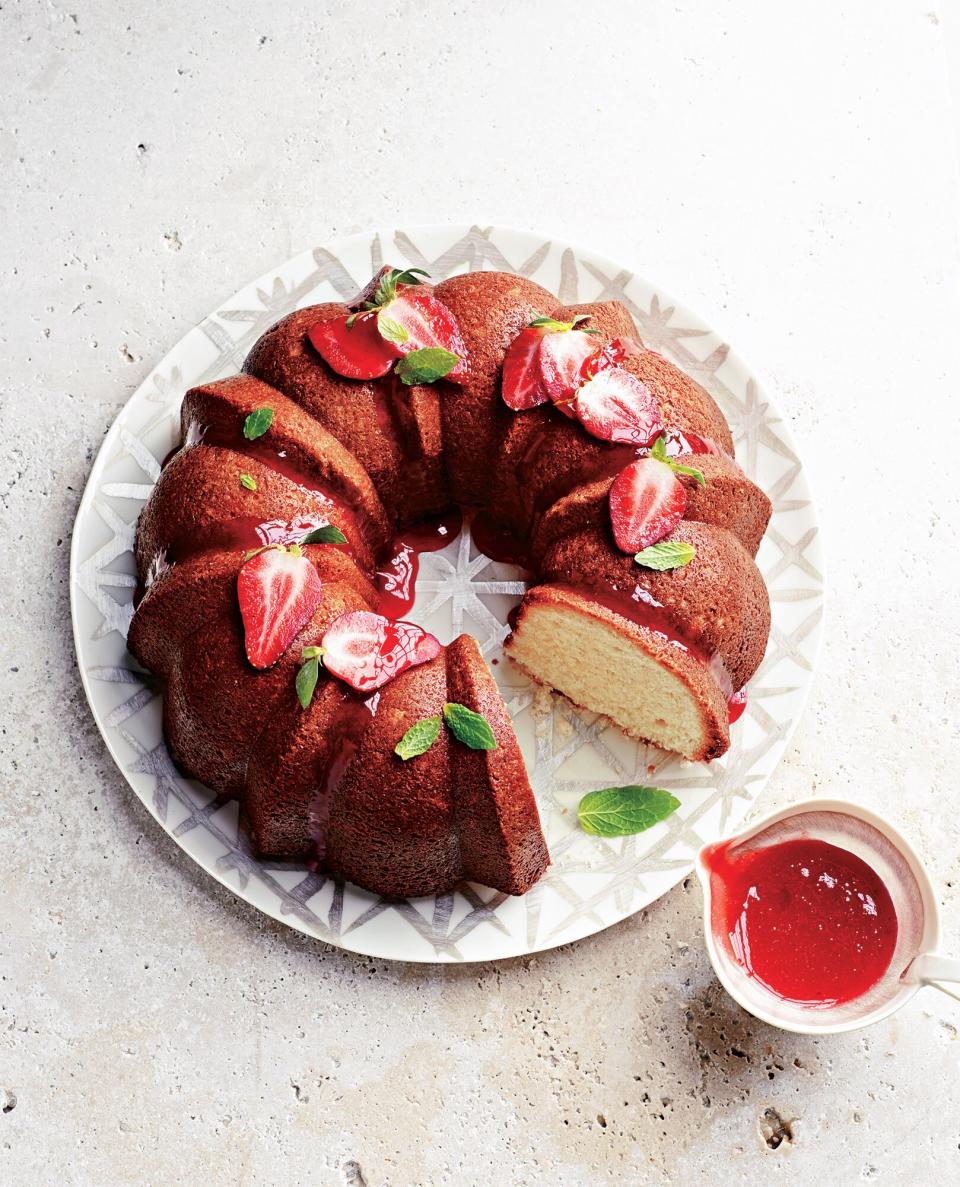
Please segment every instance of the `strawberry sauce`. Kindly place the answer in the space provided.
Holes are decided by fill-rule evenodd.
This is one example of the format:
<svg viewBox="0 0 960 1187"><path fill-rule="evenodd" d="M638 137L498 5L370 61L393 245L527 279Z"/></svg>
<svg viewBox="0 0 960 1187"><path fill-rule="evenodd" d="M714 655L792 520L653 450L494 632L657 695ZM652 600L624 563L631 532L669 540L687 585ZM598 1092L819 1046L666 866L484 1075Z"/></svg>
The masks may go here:
<svg viewBox="0 0 960 1187"><path fill-rule="evenodd" d="M530 569L530 563L526 548L520 540L507 529L497 524L487 512L482 511L477 513L471 522L471 537L477 549L491 560Z"/></svg>
<svg viewBox="0 0 960 1187"><path fill-rule="evenodd" d="M452 511L443 516L427 520L404 529L398 536L390 550L390 558L376 573L376 582L380 597L378 610L385 616L392 619L402 619L411 612L416 596L416 583L419 570L419 554L439 551L459 536L462 526L462 514L458 511Z"/></svg>
<svg viewBox="0 0 960 1187"><path fill-rule="evenodd" d="M226 449L243 454L290 481L311 497L318 506L315 510L305 511L288 520L276 519L265 520L253 515L201 525L187 536L169 541L167 549L167 560L174 561L209 548L235 548L245 550L269 544L297 543L310 532L334 521L347 537L346 551L352 552L351 542L358 539L360 530L353 509L323 488L309 471L288 455L288 451L245 440L239 431L228 433L218 427L190 425L185 442L170 452L163 461L162 469L172 464L181 453L201 445ZM251 498L251 506L256 506L256 498Z"/></svg>
<svg viewBox="0 0 960 1187"><path fill-rule="evenodd" d="M711 927L746 973L783 1000L816 1006L833 1006L861 996L877 983L889 967L896 945L899 924L890 894L876 872L856 855L826 842L808 836L731 854L729 843L718 845L707 857L713 897Z"/></svg>
<svg viewBox="0 0 960 1187"><path fill-rule="evenodd" d="M320 512L300 514L289 520L276 519L265 521L256 516L241 517L218 523L212 523L188 536L172 541L167 550L167 560L174 562L210 548L245 551L268 545L298 543L310 532L331 522L329 514ZM327 547L348 547L344 545L328 545Z"/></svg>
<svg viewBox="0 0 960 1187"><path fill-rule="evenodd" d="M746 710L748 697L747 688L743 687L728 699L728 723L732 724L739 720Z"/></svg>

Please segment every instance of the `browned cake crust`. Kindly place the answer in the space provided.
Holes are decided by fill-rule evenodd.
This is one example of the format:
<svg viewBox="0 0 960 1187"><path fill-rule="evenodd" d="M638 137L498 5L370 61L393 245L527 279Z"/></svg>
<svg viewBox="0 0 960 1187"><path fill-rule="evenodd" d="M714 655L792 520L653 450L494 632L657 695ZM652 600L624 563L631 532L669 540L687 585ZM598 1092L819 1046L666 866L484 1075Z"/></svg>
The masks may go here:
<svg viewBox="0 0 960 1187"><path fill-rule="evenodd" d="M404 762L393 750L408 728L423 718L440 715L448 696L444 655L402 673L382 689L375 721L364 733L356 756L333 793L324 842L324 865L336 877L353 882L386 897L409 897L447 890L461 880L462 872L457 825L452 802L451 752L455 744L443 730L434 745L417 759Z"/></svg>
<svg viewBox="0 0 960 1187"><path fill-rule="evenodd" d="M771 515L771 504L766 494L745 476L734 461L722 455L681 455L678 460L701 471L706 481L705 488L689 477L682 478L687 494L687 505L684 518L724 528L736 536L751 556L755 556ZM531 543L531 554L538 563L550 545L565 535L587 529L598 534L609 531L609 491L613 481L612 476L575 488L567 495L556 500L537 523Z"/></svg>
<svg viewBox="0 0 960 1187"><path fill-rule="evenodd" d="M405 523L446 508L451 503L443 457L440 421L440 392L424 387L409 390L392 376L368 382L345 379L333 372L308 342L307 333L315 323L344 315L349 308L339 303L329 303L303 308L287 316L265 333L253 347L244 364L244 370L283 392L339 440L362 463L390 514Z"/></svg>
<svg viewBox="0 0 960 1187"><path fill-rule="evenodd" d="M293 694L302 647L317 645L326 629L341 613L369 608L352 583L328 579L340 564L332 571L327 567L336 550L323 546L308 546L304 553L315 564L323 585L323 600L311 619L272 668L256 670L247 662L243 644L243 631L235 596L228 596L226 609L184 639L174 661L166 664L165 722L172 755L183 771L220 792L240 795L245 787L247 761L264 733L275 739L274 715L285 702L297 702Z"/></svg>
<svg viewBox="0 0 960 1187"><path fill-rule="evenodd" d="M543 579L589 589L612 590L629 599L638 586L668 611L680 634L705 652L720 657L732 684L730 694L743 687L759 666L766 646L770 624L769 598L763 580L751 557L729 531L707 524L683 521L668 538L693 544L697 552L690 564L663 573L637 566L632 557L620 552L609 538L588 530L567 535L548 549L539 572Z"/></svg>
<svg viewBox="0 0 960 1187"><path fill-rule="evenodd" d="M145 592L131 623L127 641L129 650L144 666L160 675L167 675L179 659L181 647L186 639L211 619L224 615L236 608L236 586L239 563L238 550L207 550L167 567ZM316 565L325 589L331 585L348 585L357 596L357 608L364 608L376 602L376 590L344 549L330 546L306 546L305 553Z"/></svg>
<svg viewBox="0 0 960 1187"><path fill-rule="evenodd" d="M704 388L663 356L651 350L644 350L641 354L628 357L622 365L646 384L660 406L665 422L670 425L686 428L711 440L730 456L734 456L734 445L728 424L718 405Z"/></svg>
<svg viewBox="0 0 960 1187"><path fill-rule="evenodd" d="M497 742L496 750L483 751L456 744L452 750L454 806L459 828L462 867L466 878L517 895L525 893L542 875L550 860L541 830L536 804L506 707L496 685L483 662L478 645L472 637L462 634L446 649L448 699L464 705L487 718Z"/></svg>
<svg viewBox="0 0 960 1187"><path fill-rule="evenodd" d="M550 316L557 307L557 299L536 283L505 272L475 272L453 277L436 285L435 294L455 314L469 355L468 381L459 386L442 382L437 387L441 397L443 431L452 496L459 504L478 505L488 502L490 477L499 462L497 447L513 416L500 398L500 371L507 348L522 328L539 315Z"/></svg>
<svg viewBox="0 0 960 1187"><path fill-rule="evenodd" d="M181 411L181 432L186 439L191 426L203 426L206 439L231 443L249 457L252 447L276 466L280 458L303 483L314 484L358 520L357 538L353 543L354 553L366 569L392 538L393 524L367 471L347 449L313 417L279 391L250 376L240 375L192 389L186 394ZM242 440L241 427L250 413L263 406L274 409L274 421L253 446Z"/></svg>
<svg viewBox="0 0 960 1187"><path fill-rule="evenodd" d="M255 343L242 375L190 390L181 409L185 447L165 466L138 526L136 557L144 593L130 626L129 648L165 685L164 722L171 753L182 770L224 795L236 795L257 851L275 858L319 856L326 871L385 896L410 896L448 889L464 878L520 895L541 876L549 860L533 796L505 706L473 640L463 635L429 663L403 672L368 702L322 672L312 702L304 711L293 692L302 647L316 642L339 613L378 605L371 579L397 526L458 504L481 505L529 547L541 584L526 594L509 648L531 665L523 632L575 624L583 639L595 628L654 663L694 719L690 757L710 759L728 747L725 695L744 684L761 660L770 624L767 592L752 559L770 516L769 500L737 468L727 422L707 391L661 356L645 350L624 364L651 388L670 427L709 438L725 453L683 457L709 479L705 490L687 480L687 516L674 535L697 546L694 562L665 574L642 569L613 545L607 507L611 479L635 454L595 439L552 407L512 413L501 400L500 373L506 349L523 327L540 314L569 320L584 312L599 342L639 336L621 302L566 306L535 283L507 273L479 272L444 280L434 291L456 317L469 354L466 382L405 388L392 376L365 383L334 375L306 339L312 324L347 312L340 302L316 306L286 316ZM324 588L320 608L274 667L258 672L246 662L235 588L249 526L312 514L340 526L349 543L306 547ZM402 734L419 719L440 714L449 699L485 715L498 742L495 751L472 751L443 730L431 750L405 763L393 751ZM618 609L617 597L639 588L668 616L674 641ZM264 405L275 410L271 428L252 443L241 434L245 417ZM255 499L239 479L243 474L256 482Z"/></svg>

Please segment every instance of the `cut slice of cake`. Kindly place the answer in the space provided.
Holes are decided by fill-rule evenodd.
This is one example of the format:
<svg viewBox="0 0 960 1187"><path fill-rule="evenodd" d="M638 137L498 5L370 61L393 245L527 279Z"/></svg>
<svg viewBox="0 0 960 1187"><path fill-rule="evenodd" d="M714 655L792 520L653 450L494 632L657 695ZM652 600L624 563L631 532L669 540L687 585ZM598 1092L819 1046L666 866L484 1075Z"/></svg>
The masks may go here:
<svg viewBox="0 0 960 1187"><path fill-rule="evenodd" d="M531 589L521 604L514 628L505 649L538 682L562 692L579 707L608 716L630 735L697 761L707 761L723 753L729 745L728 702L711 670L710 662L690 647L656 627L633 620L591 595L560 585L545 584Z"/></svg>

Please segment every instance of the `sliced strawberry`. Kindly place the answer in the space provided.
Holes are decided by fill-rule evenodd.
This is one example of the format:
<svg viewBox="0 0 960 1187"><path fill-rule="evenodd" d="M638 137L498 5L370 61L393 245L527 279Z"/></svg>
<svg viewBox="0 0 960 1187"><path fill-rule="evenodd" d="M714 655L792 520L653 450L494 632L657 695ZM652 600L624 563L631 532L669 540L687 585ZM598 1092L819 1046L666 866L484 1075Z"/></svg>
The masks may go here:
<svg viewBox="0 0 960 1187"><path fill-rule="evenodd" d="M405 669L428 661L440 654L441 646L437 639L414 624L406 621L393 621L369 611L354 611L339 616L329 627L322 640L324 667L359 692L370 692L384 685Z"/></svg>
<svg viewBox="0 0 960 1187"><path fill-rule="evenodd" d="M639 343L632 339L615 338L592 354L585 360L581 369L581 376L584 381L592 378L601 371L614 367L621 366L628 357L642 353L643 349Z"/></svg>
<svg viewBox="0 0 960 1187"><path fill-rule="evenodd" d="M266 549L245 562L239 572L237 585L239 604L243 623L246 653L250 663L257 669L267 669L278 660L297 634L310 619L322 599L322 585L314 565L303 556L297 546L287 549L281 546Z"/></svg>
<svg viewBox="0 0 960 1187"><path fill-rule="evenodd" d="M466 373L466 348L454 315L446 305L417 285L398 289L395 297L378 309L377 320L380 333L402 356L425 348L441 348L458 356L461 361L444 378L455 381L462 380Z"/></svg>
<svg viewBox="0 0 960 1187"><path fill-rule="evenodd" d="M572 415L571 409L563 408L563 404L572 400L581 382L581 369L586 359L597 350L596 336L576 328L548 333L543 340L539 353L539 359L542 384L550 399L559 405L568 415Z"/></svg>
<svg viewBox="0 0 960 1187"><path fill-rule="evenodd" d="M348 315L317 323L308 330L309 341L331 368L340 375L352 379L370 379L383 376L399 356L399 351L381 336L377 327L376 313Z"/></svg>
<svg viewBox="0 0 960 1187"><path fill-rule="evenodd" d="M502 396L506 404L515 411L526 410L549 401L549 396L542 382L539 360L540 346L547 331L539 327L526 327L508 347L504 360L502 374Z"/></svg>
<svg viewBox="0 0 960 1187"><path fill-rule="evenodd" d="M618 443L633 444L639 447L648 446L664 429L659 406L648 387L628 372L618 367L613 367L597 373L579 388L574 403L574 410L587 431L599 439Z"/></svg>
<svg viewBox="0 0 960 1187"><path fill-rule="evenodd" d="M618 548L627 553L635 553L661 540L673 530L683 517L687 500L685 488L666 463L647 457L630 464L615 478L609 493L610 512L614 538Z"/></svg>

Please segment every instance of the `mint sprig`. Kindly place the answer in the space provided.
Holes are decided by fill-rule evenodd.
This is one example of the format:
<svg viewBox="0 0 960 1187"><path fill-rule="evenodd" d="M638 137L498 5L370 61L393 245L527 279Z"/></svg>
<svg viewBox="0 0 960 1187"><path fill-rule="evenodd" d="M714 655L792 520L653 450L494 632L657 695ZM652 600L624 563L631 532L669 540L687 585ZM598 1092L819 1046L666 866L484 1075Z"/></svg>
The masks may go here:
<svg viewBox="0 0 960 1187"><path fill-rule="evenodd" d="M459 356L442 348L428 347L410 352L400 359L395 368L397 376L408 386L419 384L430 384L442 378L454 369L460 362Z"/></svg>
<svg viewBox="0 0 960 1187"><path fill-rule="evenodd" d="M335 525L327 524L314 529L309 532L299 541L300 545L317 544L347 544L347 539L343 532Z"/></svg>
<svg viewBox="0 0 960 1187"><path fill-rule="evenodd" d="M677 463L666 451L666 437L662 435L653 443L650 456L666 464L674 473L691 477L702 487L706 486L706 480L702 472L698 469Z"/></svg>
<svg viewBox="0 0 960 1187"><path fill-rule="evenodd" d="M658 571L667 571L685 566L693 560L696 554L695 546L684 541L662 541L638 552L635 556L636 563L644 567Z"/></svg>
<svg viewBox="0 0 960 1187"><path fill-rule="evenodd" d="M264 406L256 409L247 416L244 423L243 434L247 440L256 440L265 434L272 425L274 418L274 409L268 406Z"/></svg>
<svg viewBox="0 0 960 1187"><path fill-rule="evenodd" d="M239 479L241 486L250 491L257 491L257 484L254 478L249 473L241 473Z"/></svg>
<svg viewBox="0 0 960 1187"><path fill-rule="evenodd" d="M405 761L423 754L431 748L439 736L442 725L441 716L433 716L420 720L408 729L395 747L395 752L401 759Z"/></svg>
<svg viewBox="0 0 960 1187"><path fill-rule="evenodd" d="M386 340L398 346L405 344L409 339L409 334L405 327L381 311L377 316L377 324L380 335Z"/></svg>
<svg viewBox="0 0 960 1187"><path fill-rule="evenodd" d="M583 332L596 335L600 332L594 328L585 328L580 324L589 319L590 314L582 314L576 316L572 321L566 322L544 316L539 316L529 323L527 328L542 328L552 332L565 332L575 329L579 329Z"/></svg>
<svg viewBox="0 0 960 1187"><path fill-rule="evenodd" d="M497 743L490 725L484 716L459 703L445 703L443 710L444 722L457 739L472 749L483 750L492 750L497 748Z"/></svg>
<svg viewBox="0 0 960 1187"><path fill-rule="evenodd" d="M579 822L586 833L603 837L611 837L631 835L647 830L668 817L679 807L680 801L665 789L636 785L595 790L582 797L578 806Z"/></svg>
<svg viewBox="0 0 960 1187"><path fill-rule="evenodd" d="M298 671L296 678L296 690L299 701L303 709L309 708L318 682L319 674L319 659L325 650L317 645L302 648L301 655L302 664Z"/></svg>

